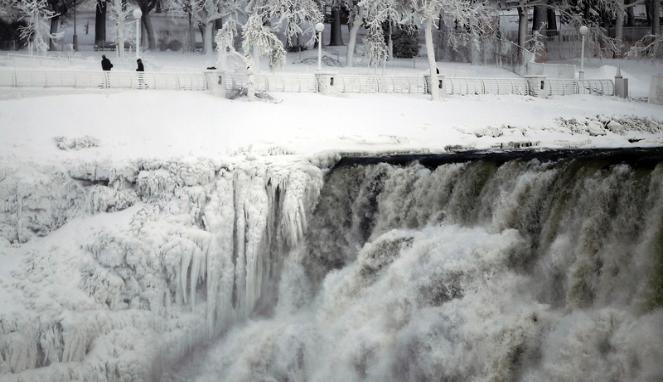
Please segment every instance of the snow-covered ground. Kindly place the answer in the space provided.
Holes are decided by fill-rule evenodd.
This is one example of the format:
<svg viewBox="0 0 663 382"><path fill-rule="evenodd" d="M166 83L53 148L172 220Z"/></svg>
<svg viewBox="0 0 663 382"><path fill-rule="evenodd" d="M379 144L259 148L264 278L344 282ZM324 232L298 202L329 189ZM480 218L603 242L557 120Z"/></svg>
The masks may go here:
<svg viewBox="0 0 663 382"><path fill-rule="evenodd" d="M5 163L31 161L50 163L71 160L103 160L116 161L139 158L223 158L236 155L293 154L308 156L329 151L369 152L390 151L442 151L449 146L488 148L502 144L531 142L540 147L634 146L627 139L642 139L637 145L662 145L663 139L658 121L663 120L663 107L644 103L630 102L609 97L577 96L544 99L516 96L491 96L449 97L433 103L427 97L387 95L326 96L307 94L276 94L281 103L254 102L225 100L204 93L156 91L91 91L5 89L0 100L0 160ZM604 129L605 122L587 120L597 116L618 118L631 117L650 119L641 122L640 129L612 130ZM80 150L64 150L56 146L55 138L79 139L86 136L96 139L96 146ZM580 126L573 127L559 121L560 117L579 120Z"/></svg>

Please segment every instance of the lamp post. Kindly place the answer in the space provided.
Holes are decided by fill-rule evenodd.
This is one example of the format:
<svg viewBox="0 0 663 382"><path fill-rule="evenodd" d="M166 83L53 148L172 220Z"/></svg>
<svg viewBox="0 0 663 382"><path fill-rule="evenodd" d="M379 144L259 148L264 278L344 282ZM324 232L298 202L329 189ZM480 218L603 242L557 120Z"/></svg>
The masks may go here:
<svg viewBox="0 0 663 382"><path fill-rule="evenodd" d="M322 31L323 33L325 27L323 23L320 22L315 25L315 30L317 31L318 35L318 71L322 71Z"/></svg>
<svg viewBox="0 0 663 382"><path fill-rule="evenodd" d="M584 25L580 27L579 31L581 35L581 59L579 75L579 80L584 80L584 61L585 43L585 39L588 32L588 27Z"/></svg>
<svg viewBox="0 0 663 382"><path fill-rule="evenodd" d="M133 15L136 21L136 59L140 58L140 42L141 28L140 21L141 23L142 12L139 8L135 8L133 11Z"/></svg>

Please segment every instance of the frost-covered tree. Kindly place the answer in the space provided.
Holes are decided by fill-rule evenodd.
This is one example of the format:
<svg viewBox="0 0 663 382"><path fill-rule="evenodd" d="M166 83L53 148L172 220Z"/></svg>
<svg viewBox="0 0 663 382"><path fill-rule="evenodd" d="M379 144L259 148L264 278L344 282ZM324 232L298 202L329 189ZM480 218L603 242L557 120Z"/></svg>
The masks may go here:
<svg viewBox="0 0 663 382"><path fill-rule="evenodd" d="M119 56L124 57L125 53L126 29L125 31L126 24L126 20L128 16L132 10L127 5L126 1L122 0L113 0L108 3L110 8L111 18L115 23L117 32L116 39L116 44Z"/></svg>
<svg viewBox="0 0 663 382"><path fill-rule="evenodd" d="M260 57L265 56L269 57L270 66L278 66L285 62L286 52L282 42L269 26L265 25L262 15L258 12L250 15L247 22L243 27L242 38L243 36L242 48L246 56L252 55L255 67L255 70L259 70L259 63Z"/></svg>
<svg viewBox="0 0 663 382"><path fill-rule="evenodd" d="M358 33L364 22L365 8L362 4L363 2L356 3L356 1L346 0L349 11L349 21L350 27L349 34L349 38L347 50L346 65L352 68L354 59L354 54L356 49L357 37Z"/></svg>
<svg viewBox="0 0 663 382"><path fill-rule="evenodd" d="M252 0L247 4L246 12L249 16L247 22L242 26L243 48L245 55L252 49L252 56L256 70L259 69L260 60L261 56L268 56L271 67L278 66L285 61L285 50L283 44L275 32L279 30L283 31L287 40L291 43L302 36L308 34L311 41L314 37L313 26L318 22L322 21L323 17L318 5L314 0Z"/></svg>
<svg viewBox="0 0 663 382"><path fill-rule="evenodd" d="M53 36L57 36L60 23L62 17L66 15L68 11L72 9L81 4L85 0L47 0L49 8L54 14L50 19L50 34ZM54 39L50 39L49 46L51 50L55 50Z"/></svg>
<svg viewBox="0 0 663 382"><path fill-rule="evenodd" d="M310 43L315 36L314 25L323 20L323 16L317 3L313 0L265 0L264 3L256 8L256 13L262 16L264 19L269 20L274 27L283 31L287 40L290 45L299 37L303 35L310 35Z"/></svg>
<svg viewBox="0 0 663 382"><path fill-rule="evenodd" d="M171 0L174 8L179 10L190 16L195 24L201 26L203 30L203 50L205 54L211 55L214 51L213 47L214 31L215 24L220 20L226 22L230 21L237 22L238 18L243 14L247 5L247 0Z"/></svg>
<svg viewBox="0 0 663 382"><path fill-rule="evenodd" d="M431 97L436 100L439 96L437 70L433 38L433 29L441 16L458 25L467 31L464 38L469 39L472 43L476 43L482 35L494 28L492 24L488 19L484 3L471 0L394 0L397 4L396 8L402 16L400 22L402 24L423 26L431 81ZM461 42L455 34L449 34L451 47L455 49Z"/></svg>
<svg viewBox="0 0 663 382"><path fill-rule="evenodd" d="M448 19L450 23L455 23L467 31L464 38L476 42L482 34L494 27L488 20L483 3L470 0L362 0L359 4L366 8L366 23L369 31L368 35L369 53L375 58L382 58L382 52L388 51L383 37L378 39L378 34L383 35L382 24L392 19L403 27L423 26L425 37L431 84L438 84L433 37L433 29L441 17ZM451 48L455 48L468 41L460 41L458 36L449 34ZM439 90L437 86L431 86L431 95L433 99L439 98Z"/></svg>
<svg viewBox="0 0 663 382"><path fill-rule="evenodd" d="M28 48L31 55L35 50L38 52L44 52L48 50L49 44L49 40L54 37L50 32L50 19L56 15L50 8L47 0L17 0L11 4L18 15L18 19L26 21L26 25L19 27L20 38L28 42Z"/></svg>
<svg viewBox="0 0 663 382"><path fill-rule="evenodd" d="M401 24L411 24L413 21L410 16L411 10L407 7L409 0L362 0L356 6L357 17L363 16L363 20L368 31L366 41L370 64L378 66L384 63L388 56L389 50L384 38L384 32L383 27L384 23L394 20L401 20ZM354 46L350 46L348 48L348 65L351 65ZM356 38L351 35L351 40L353 45ZM360 19L355 21L359 23Z"/></svg>
<svg viewBox="0 0 663 382"><path fill-rule="evenodd" d="M659 35L659 36L648 34L638 41L631 47L627 53L627 57L632 58L638 58L647 57L654 58L658 56L663 50L663 36Z"/></svg>
<svg viewBox="0 0 663 382"><path fill-rule="evenodd" d="M152 25L150 13L154 10L157 5L159 0L135 0L137 6L141 9L142 15L141 19L142 27L145 28L148 45L148 49L152 50L156 49L156 42L155 38L154 29Z"/></svg>
<svg viewBox="0 0 663 382"><path fill-rule="evenodd" d="M525 47L530 54L531 52L531 57L532 63L539 56L544 52L545 48L544 36L541 32L542 28L539 30L534 30L529 40L526 40Z"/></svg>
<svg viewBox="0 0 663 382"><path fill-rule="evenodd" d="M243 39L242 48L243 54L238 53L234 46L234 40L238 30L235 22L231 21L225 24L217 33L215 39L219 53L218 64L222 70L230 70L228 63L228 56L238 57L245 66L248 77L247 92L249 99L255 98L255 90L254 81L255 75L259 68L257 64L261 56L268 56L270 61L270 65L277 66L284 62L286 53L282 43L278 38L262 20L261 16L257 12L248 17L247 23L243 27L242 35Z"/></svg>
<svg viewBox="0 0 663 382"><path fill-rule="evenodd" d="M589 28L588 40L592 43L593 46L598 47L597 53L602 54L607 53L611 56L619 53L621 49L619 41L615 38L610 36L609 32L609 28L616 18L617 12L624 12L621 8L619 0L565 0L555 7L560 14L563 22L578 29L583 25Z"/></svg>

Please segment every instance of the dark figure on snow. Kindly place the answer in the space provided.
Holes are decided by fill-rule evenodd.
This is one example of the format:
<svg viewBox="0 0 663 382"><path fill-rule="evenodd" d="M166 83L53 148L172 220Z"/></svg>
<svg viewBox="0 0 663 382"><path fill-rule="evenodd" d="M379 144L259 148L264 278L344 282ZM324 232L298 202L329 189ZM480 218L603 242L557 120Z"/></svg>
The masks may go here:
<svg viewBox="0 0 663 382"><path fill-rule="evenodd" d="M144 66L142 60L143 59L137 59L137 67L136 71L139 72L144 72Z"/></svg>
<svg viewBox="0 0 663 382"><path fill-rule="evenodd" d="M109 59L104 55L102 55L101 66L102 64L102 70L105 71L110 71L113 66L113 65Z"/></svg>

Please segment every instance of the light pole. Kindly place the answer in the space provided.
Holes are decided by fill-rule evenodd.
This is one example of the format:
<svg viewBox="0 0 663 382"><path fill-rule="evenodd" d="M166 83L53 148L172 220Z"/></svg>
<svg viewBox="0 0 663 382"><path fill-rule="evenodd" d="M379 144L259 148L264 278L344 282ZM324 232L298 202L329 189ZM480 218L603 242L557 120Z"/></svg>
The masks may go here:
<svg viewBox="0 0 663 382"><path fill-rule="evenodd" d="M588 32L588 27L584 25L580 27L579 31L581 35L581 59L579 75L579 80L584 80L584 59L585 43L585 39Z"/></svg>
<svg viewBox="0 0 663 382"><path fill-rule="evenodd" d="M140 8L135 8L133 11L133 15L136 21L136 59L140 59L140 42L141 28L140 21L141 23L142 12Z"/></svg>
<svg viewBox="0 0 663 382"><path fill-rule="evenodd" d="M315 24L315 29L318 33L318 71L322 71L322 31L323 33L325 27L323 23L322 22Z"/></svg>

